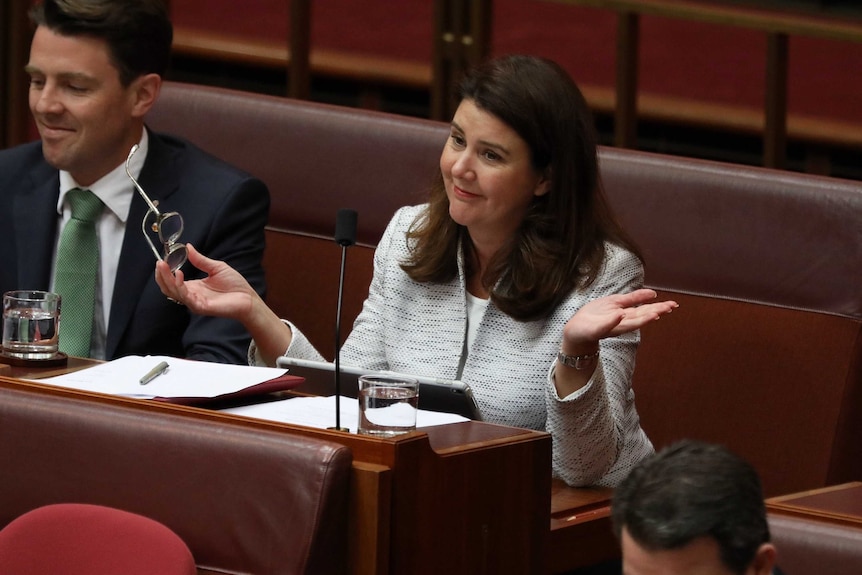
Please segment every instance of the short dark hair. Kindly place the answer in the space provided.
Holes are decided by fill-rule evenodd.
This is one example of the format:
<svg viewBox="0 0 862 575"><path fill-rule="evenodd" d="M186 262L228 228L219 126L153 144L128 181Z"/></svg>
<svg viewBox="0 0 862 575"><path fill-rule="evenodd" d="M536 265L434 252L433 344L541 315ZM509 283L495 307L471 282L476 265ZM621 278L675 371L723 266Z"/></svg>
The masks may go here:
<svg viewBox="0 0 862 575"><path fill-rule="evenodd" d="M668 550L680 548L701 537L710 536L718 543L723 564L735 573L743 574L754 559L760 546L770 540L769 530L760 480L752 465L722 446L690 440L686 440L670 446L639 463L615 490L612 505L612 518L615 533L619 539L623 528L641 546L651 550Z"/></svg>
<svg viewBox="0 0 862 575"><path fill-rule="evenodd" d="M43 26L58 34L65 36L88 36L103 39L108 45L112 61L118 70L121 84L125 87L141 75L153 73L164 76L170 60L173 29L165 3L161 0L43 0L31 8L29 15L32 22L38 26Z"/></svg>

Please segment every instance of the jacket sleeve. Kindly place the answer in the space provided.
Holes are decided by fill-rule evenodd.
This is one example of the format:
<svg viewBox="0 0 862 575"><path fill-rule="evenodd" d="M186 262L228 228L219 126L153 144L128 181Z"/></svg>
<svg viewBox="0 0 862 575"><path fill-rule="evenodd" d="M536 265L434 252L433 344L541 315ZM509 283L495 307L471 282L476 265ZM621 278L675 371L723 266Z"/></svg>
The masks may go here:
<svg viewBox="0 0 862 575"><path fill-rule="evenodd" d="M413 208L400 208L389 223L375 251L373 263L374 268L368 296L341 351L343 363L376 370L390 369L386 354L385 336L387 275L390 267L399 265L400 254L404 253L395 243L407 241L403 232L412 220Z"/></svg>
<svg viewBox="0 0 862 575"><path fill-rule="evenodd" d="M384 328L385 306L385 279L387 266L398 265L397 256L391 254L391 247L395 238L405 238L401 227L405 221L411 219L403 207L396 214L388 225L375 251L373 276L369 289L369 293L347 339L342 346L340 357L342 364L378 370L388 369L385 351L385 332ZM291 327L294 336L284 355L305 359L325 360L296 326L287 320L283 320ZM248 354L248 361L253 365L261 365L261 359L257 354L253 341Z"/></svg>
<svg viewBox="0 0 862 575"><path fill-rule="evenodd" d="M629 430L626 415L633 406L633 397L630 390L639 336L637 332L600 340L600 360L587 386L560 400L553 382L555 363L551 365L546 389L547 431L551 434L553 443L553 473L570 485L587 485L602 484L602 479L617 462L628 440L638 440L632 435L640 434L640 428ZM589 289L586 301L616 293L625 293L642 287L643 277L642 266L635 256L624 250L612 247L601 272Z"/></svg>
<svg viewBox="0 0 862 575"><path fill-rule="evenodd" d="M237 181L217 211L206 236L205 244L194 246L211 258L224 261L244 276L257 293L264 297L266 293L264 272L262 262L265 243L265 228L268 218L270 201L268 190L263 182L255 178L248 177ZM193 314L182 338L186 356L191 359L229 363L243 363L251 337L240 323L231 319L208 317Z"/></svg>

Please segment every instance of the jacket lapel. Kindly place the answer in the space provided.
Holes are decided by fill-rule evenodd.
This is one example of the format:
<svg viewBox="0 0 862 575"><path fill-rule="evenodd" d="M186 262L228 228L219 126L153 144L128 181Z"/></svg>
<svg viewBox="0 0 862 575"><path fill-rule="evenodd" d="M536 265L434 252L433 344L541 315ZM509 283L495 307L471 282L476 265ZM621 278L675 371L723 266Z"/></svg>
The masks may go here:
<svg viewBox="0 0 862 575"><path fill-rule="evenodd" d="M148 209L147 205L136 191L132 200L123 241L112 300L106 345L106 357L112 357L135 312L137 306L147 285L154 280L155 259L149 246L141 231L141 223ZM164 200L180 187L176 166L178 155L150 130L148 154L139 178L139 184L152 200Z"/></svg>
<svg viewBox="0 0 862 575"><path fill-rule="evenodd" d="M41 169L32 175L33 187L25 193L18 195L14 198L12 208L14 216L15 236L17 240L17 285L19 289L50 289L51 268L56 235L59 219L56 209L59 193L59 178L56 171L47 166L46 170Z"/></svg>

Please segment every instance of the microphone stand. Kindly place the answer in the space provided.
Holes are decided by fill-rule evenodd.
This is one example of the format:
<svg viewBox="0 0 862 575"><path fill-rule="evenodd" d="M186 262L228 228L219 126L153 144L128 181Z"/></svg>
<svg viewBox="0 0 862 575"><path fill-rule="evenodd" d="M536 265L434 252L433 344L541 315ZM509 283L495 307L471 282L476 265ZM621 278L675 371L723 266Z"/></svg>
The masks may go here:
<svg viewBox="0 0 862 575"><path fill-rule="evenodd" d="M335 396L336 420L334 429L341 431L349 431L349 429L341 427L340 422L340 401L341 393L340 350L341 342L340 333L342 301L343 278L345 273L345 269L347 246L342 244L342 254L341 261L339 290L337 304L337 313L335 327L335 369L334 373L335 381Z"/></svg>
<svg viewBox="0 0 862 575"><path fill-rule="evenodd" d="M341 337L341 315L343 295L343 288L345 273L347 248L355 243L357 214L354 210L340 209L337 215L335 239L342 248L342 253L339 279L337 303L337 311L335 325L335 353L334 364L336 420L334 430L348 432L349 428L341 427L340 416L341 381L340 359Z"/></svg>

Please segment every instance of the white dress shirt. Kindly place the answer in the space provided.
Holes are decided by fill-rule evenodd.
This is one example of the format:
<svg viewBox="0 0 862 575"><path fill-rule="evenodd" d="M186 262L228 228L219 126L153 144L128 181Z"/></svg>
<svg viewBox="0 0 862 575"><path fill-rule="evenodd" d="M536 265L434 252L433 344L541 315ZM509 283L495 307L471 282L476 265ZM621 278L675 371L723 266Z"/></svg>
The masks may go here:
<svg viewBox="0 0 862 575"><path fill-rule="evenodd" d="M106 206L96 223L97 238L99 246L99 276L97 280L93 328L91 342L90 357L97 359L105 359L107 325L110 318L110 309L121 251L133 195L136 191L125 171L125 161L123 163L88 187L80 186L67 171L59 171L60 191L57 207L58 216L61 220L55 244L51 283L53 287L57 248L63 229L71 217L71 209L66 199L66 193L75 188L86 188L98 197ZM130 163L130 172L137 179L145 161L148 149L148 134L144 128L138 150ZM132 223L139 226L140 222Z"/></svg>

